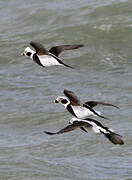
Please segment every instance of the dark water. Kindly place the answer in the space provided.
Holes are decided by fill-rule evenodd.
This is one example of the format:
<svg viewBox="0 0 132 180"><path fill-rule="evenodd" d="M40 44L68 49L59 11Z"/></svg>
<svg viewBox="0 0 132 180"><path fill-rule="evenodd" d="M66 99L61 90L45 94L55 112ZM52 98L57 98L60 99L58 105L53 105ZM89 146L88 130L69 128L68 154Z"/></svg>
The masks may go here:
<svg viewBox="0 0 132 180"><path fill-rule="evenodd" d="M131 124L132 82L132 1L122 0L83 0L85 1L60 0L44 1L40 0L20 1L21 0L4 1L0 0L0 42L0 116L0 180L43 180L110 180L128 180L132 179L132 141ZM63 95L63 89L68 89L73 91L80 97L82 101L93 100L100 100L109 102L115 104L120 107L120 110L112 108L100 108L112 121L100 120L103 124L113 129L117 132L122 135L125 142L124 146L115 146L102 136L96 136L92 134L86 134L78 130L58 136L48 136L43 133L44 130L48 130L55 131L66 126L71 116L61 105L54 104L53 101L58 95ZM47 48L61 44L84 44L85 47L77 50L64 52L61 57L68 64L77 68L75 70L59 67L52 67L44 69L38 66L31 60L20 55L31 40L35 40L39 41Z"/></svg>

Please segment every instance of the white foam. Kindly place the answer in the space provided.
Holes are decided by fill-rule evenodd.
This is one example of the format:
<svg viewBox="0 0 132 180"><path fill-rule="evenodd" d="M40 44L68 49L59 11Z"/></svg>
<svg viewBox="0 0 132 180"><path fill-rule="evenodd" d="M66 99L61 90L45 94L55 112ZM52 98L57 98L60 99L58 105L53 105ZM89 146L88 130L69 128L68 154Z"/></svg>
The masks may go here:
<svg viewBox="0 0 132 180"><path fill-rule="evenodd" d="M97 29L104 31L110 31L112 27L112 24L107 24L109 25L105 24L101 24L103 25L97 26L96 25L92 28Z"/></svg>

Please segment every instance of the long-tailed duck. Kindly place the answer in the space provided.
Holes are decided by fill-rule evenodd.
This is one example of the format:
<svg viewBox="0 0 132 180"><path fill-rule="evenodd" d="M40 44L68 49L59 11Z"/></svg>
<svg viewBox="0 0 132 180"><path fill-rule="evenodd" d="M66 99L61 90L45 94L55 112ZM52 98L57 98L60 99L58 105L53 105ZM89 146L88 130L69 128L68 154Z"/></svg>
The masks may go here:
<svg viewBox="0 0 132 180"><path fill-rule="evenodd" d="M81 47L83 47L83 45L63 45L52 47L49 51L44 48L40 43L31 41L30 44L36 51L37 52L33 51L30 47L25 48L23 55L29 57L34 60L37 64L43 67L47 67L57 65L65 66L70 68L74 68L70 66L62 62L63 61L59 58L58 57L62 51L63 52L64 50L68 50L77 49Z"/></svg>
<svg viewBox="0 0 132 180"><path fill-rule="evenodd" d="M62 129L57 132L54 133L52 132L45 131L43 132L49 135L53 135L65 133L76 129L79 128L80 128L86 132L89 132L86 130L90 130L90 129L96 134L104 134L104 136L110 140L113 144L117 144L122 145L124 144L123 140L122 140L120 135L115 133L114 131L113 133L113 130L109 128L104 126L99 122L93 119L88 118L86 119L79 119L74 117L74 118L71 119L69 123L71 124Z"/></svg>
<svg viewBox="0 0 132 180"><path fill-rule="evenodd" d="M98 116L102 118L107 119L109 119L103 116L102 116L100 112L94 110L93 107L97 106L98 105L112 106L118 108L118 107L112 104L102 102L98 101L90 101L83 103L81 103L77 96L76 96L74 92L68 90L64 90L64 94L68 97L65 97L61 96L57 97L57 99L53 102L63 104L66 109L73 115L78 118L82 118L82 119L86 118L91 115L96 116Z"/></svg>

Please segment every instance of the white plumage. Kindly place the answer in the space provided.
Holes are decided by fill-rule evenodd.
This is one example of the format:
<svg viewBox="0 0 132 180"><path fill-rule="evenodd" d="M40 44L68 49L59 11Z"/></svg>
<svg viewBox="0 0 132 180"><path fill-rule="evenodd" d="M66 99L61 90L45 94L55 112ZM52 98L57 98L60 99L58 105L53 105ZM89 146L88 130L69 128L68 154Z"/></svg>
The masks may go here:
<svg viewBox="0 0 132 180"><path fill-rule="evenodd" d="M89 116L98 116L95 114L87 108L86 108L82 106L72 106L71 104L71 108L72 107L74 112L78 118L85 118ZM102 113L95 111L100 115Z"/></svg>
<svg viewBox="0 0 132 180"><path fill-rule="evenodd" d="M46 67L57 65L63 65L59 63L54 57L47 55L42 55L37 57L39 58L39 59L42 65Z"/></svg>

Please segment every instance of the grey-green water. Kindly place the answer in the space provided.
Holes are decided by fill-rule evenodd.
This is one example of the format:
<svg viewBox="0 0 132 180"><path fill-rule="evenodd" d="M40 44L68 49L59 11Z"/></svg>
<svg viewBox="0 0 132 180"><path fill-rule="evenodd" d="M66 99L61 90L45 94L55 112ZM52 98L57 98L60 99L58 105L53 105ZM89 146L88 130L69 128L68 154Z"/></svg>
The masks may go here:
<svg viewBox="0 0 132 180"><path fill-rule="evenodd" d="M0 180L78 180L128 180L132 179L132 120L131 116L132 110L132 32L132 1L122 0L84 0L80 1L66 0L54 0L50 1L36 0L25 1L16 0L6 1L0 0L0 103ZM98 119L105 125L114 129L118 133L122 135L125 142L124 146L115 146L102 136L96 136L92 134L86 134L78 130L58 136L48 136L43 133L44 130L55 131L66 126L69 120L72 116L60 105L53 104L53 100L59 95L63 95L63 89L68 89L73 91L80 97L82 101L93 100L103 100L115 104L120 107L120 110L112 108L101 108L105 116L111 117L111 121L102 120ZM59 67L52 67L44 69L38 66L31 60L21 55L25 47L29 46L30 40L36 40L41 42L47 48L61 44L84 44L85 47L77 50L64 52L61 57L65 63L74 66L77 70Z"/></svg>

